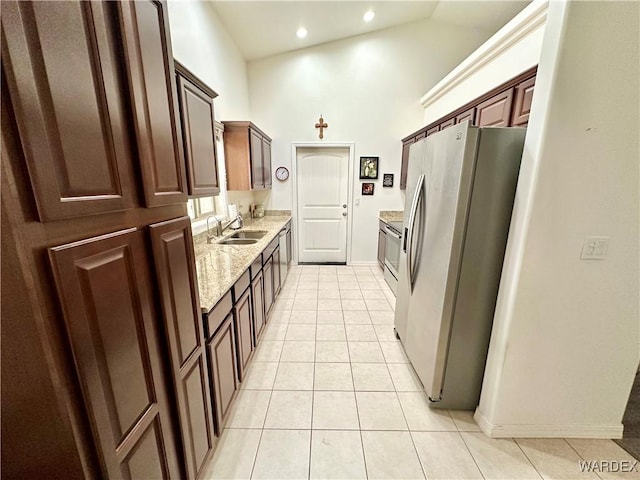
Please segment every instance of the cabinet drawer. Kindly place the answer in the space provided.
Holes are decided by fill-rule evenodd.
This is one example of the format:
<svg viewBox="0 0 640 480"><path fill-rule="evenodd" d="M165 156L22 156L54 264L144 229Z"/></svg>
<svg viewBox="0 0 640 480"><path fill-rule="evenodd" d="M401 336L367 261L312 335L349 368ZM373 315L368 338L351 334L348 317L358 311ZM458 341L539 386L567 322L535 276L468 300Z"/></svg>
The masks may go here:
<svg viewBox="0 0 640 480"><path fill-rule="evenodd" d="M233 296L234 304L238 302L238 300L249 286L250 284L250 272L248 268L236 282L233 287L232 292L233 290Z"/></svg>
<svg viewBox="0 0 640 480"><path fill-rule="evenodd" d="M211 338L230 312L232 311L233 303L231 290L230 289L208 314L205 315L205 334L207 339Z"/></svg>
<svg viewBox="0 0 640 480"><path fill-rule="evenodd" d="M256 259L254 261L250 267L251 277L252 281L255 278L262 269L262 253L260 253Z"/></svg>
<svg viewBox="0 0 640 480"><path fill-rule="evenodd" d="M263 265L265 264L279 245L279 237L277 234L276 236L269 244L265 249L262 254L263 258Z"/></svg>

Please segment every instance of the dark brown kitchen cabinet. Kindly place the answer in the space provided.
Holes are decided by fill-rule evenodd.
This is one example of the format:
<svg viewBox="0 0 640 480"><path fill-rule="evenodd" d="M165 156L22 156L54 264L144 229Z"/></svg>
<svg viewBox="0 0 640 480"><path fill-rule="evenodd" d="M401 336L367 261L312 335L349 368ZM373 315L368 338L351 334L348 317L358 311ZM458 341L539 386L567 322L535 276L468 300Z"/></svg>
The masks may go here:
<svg viewBox="0 0 640 480"><path fill-rule="evenodd" d="M264 264L263 267L264 291L264 300L265 318L267 319L272 307L274 300L273 265L273 258L270 256Z"/></svg>
<svg viewBox="0 0 640 480"><path fill-rule="evenodd" d="M253 336L253 326L251 296L251 291L248 287L240 297L239 297L234 306L234 319L236 332L236 336L238 348L238 379L243 382L245 371L251 358L254 349Z"/></svg>
<svg viewBox="0 0 640 480"><path fill-rule="evenodd" d="M180 104L180 113L188 186L188 192L190 196L211 196L219 194L220 187L217 163L217 153L215 137L215 130L214 99L218 96L215 92L182 65L176 61L177 82Z"/></svg>
<svg viewBox="0 0 640 480"><path fill-rule="evenodd" d="M274 300L278 296L280 291L281 285L280 262L280 251L279 247L274 250L273 256L273 280Z"/></svg>
<svg viewBox="0 0 640 480"><path fill-rule="evenodd" d="M476 109L477 108L473 107L461 113L455 117L455 124L459 124L465 121L469 121L470 125L474 125L475 117L475 111Z"/></svg>
<svg viewBox="0 0 640 480"><path fill-rule="evenodd" d="M261 269L253 279L251 284L252 296L252 305L255 342L257 344L261 336L266 320L264 297L264 281L263 272Z"/></svg>
<svg viewBox="0 0 640 480"><path fill-rule="evenodd" d="M437 125L432 127L427 130L426 131L424 136L427 137L436 133L439 131L440 131L440 125ZM422 138L424 138L423 136Z"/></svg>
<svg viewBox="0 0 640 480"><path fill-rule="evenodd" d="M228 190L253 190L270 189L272 185L271 148L271 138L251 122L228 121L223 123L225 130L224 136L225 160L227 175Z"/></svg>
<svg viewBox="0 0 640 480"><path fill-rule="evenodd" d="M76 368L80 381L103 477L112 478L182 478L174 439L177 435L170 414L171 410L163 364L162 334L159 327L153 293L151 269L146 251L144 233L134 228L50 249L49 254Z"/></svg>
<svg viewBox="0 0 640 480"><path fill-rule="evenodd" d="M151 237L154 260L161 300L165 334L168 342L169 358L174 389L173 394L177 400L178 415L182 439L183 453L187 468L187 478L193 479L197 478L213 450L214 444L214 433L203 327L201 319L195 263L190 221L188 216L150 226Z"/></svg>
<svg viewBox="0 0 640 480"><path fill-rule="evenodd" d="M7 82L18 132L39 218L42 222L122 210L133 207L134 189L132 154L127 124L126 88L121 80L123 73L120 63L116 4L109 2L8 2L2 2L2 72Z"/></svg>
<svg viewBox="0 0 640 480"><path fill-rule="evenodd" d="M472 125L484 127L523 127L527 125L532 102L537 70L537 65L492 90L402 139L402 158L400 184L400 189L406 189L406 174L408 166L409 148L411 144L451 126L467 121Z"/></svg>
<svg viewBox="0 0 640 480"><path fill-rule="evenodd" d="M455 118L452 118L440 124L440 126L439 130L441 131L445 129L454 125L455 123Z"/></svg>
<svg viewBox="0 0 640 480"><path fill-rule="evenodd" d="M377 258L380 268L384 268L385 255L386 241L386 231L384 222L380 221L379 224L378 241Z"/></svg>
<svg viewBox="0 0 640 480"><path fill-rule="evenodd" d="M130 93L142 180L146 205L152 207L187 202L187 190L185 166L183 153L177 93L166 2L151 0L130 2L116 2L120 13L122 35L124 42L124 56Z"/></svg>
<svg viewBox="0 0 640 480"><path fill-rule="evenodd" d="M262 157L263 173L264 189L272 189L272 176L271 153L271 141L268 137L262 136Z"/></svg>
<svg viewBox="0 0 640 480"><path fill-rule="evenodd" d="M288 266L291 262L292 258L292 237L291 222L288 222L287 226L286 239L287 253L287 257L286 261Z"/></svg>
<svg viewBox="0 0 640 480"><path fill-rule="evenodd" d="M207 343L210 377L215 417L216 435L221 435L227 420L230 409L238 388L237 357L236 341L233 320L233 314L229 312L220 327Z"/></svg>
<svg viewBox="0 0 640 480"><path fill-rule="evenodd" d="M521 83L515 87L515 95L511 122L512 126L527 126L529 115L531 107L535 83L535 77L527 80Z"/></svg>
<svg viewBox="0 0 640 480"><path fill-rule="evenodd" d="M481 127L491 126L496 127L508 126L510 122L513 96L513 88L502 92L487 100L481 103L477 107L477 125Z"/></svg>

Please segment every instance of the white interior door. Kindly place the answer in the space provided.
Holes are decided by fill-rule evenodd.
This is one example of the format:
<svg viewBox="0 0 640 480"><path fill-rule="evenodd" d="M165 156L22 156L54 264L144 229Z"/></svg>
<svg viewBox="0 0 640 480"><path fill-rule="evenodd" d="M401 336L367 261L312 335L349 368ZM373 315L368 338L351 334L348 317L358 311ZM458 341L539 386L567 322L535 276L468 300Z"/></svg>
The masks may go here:
<svg viewBox="0 0 640 480"><path fill-rule="evenodd" d="M349 152L348 148L297 148L297 166L298 254L298 262L323 263L346 263L347 254L348 182Z"/></svg>

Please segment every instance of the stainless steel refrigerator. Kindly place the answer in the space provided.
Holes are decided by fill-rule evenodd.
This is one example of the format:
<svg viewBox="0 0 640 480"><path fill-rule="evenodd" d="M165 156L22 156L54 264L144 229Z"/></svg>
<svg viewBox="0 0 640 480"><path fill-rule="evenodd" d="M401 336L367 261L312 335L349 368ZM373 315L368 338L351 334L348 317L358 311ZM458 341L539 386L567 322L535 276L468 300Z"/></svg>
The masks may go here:
<svg viewBox="0 0 640 480"><path fill-rule="evenodd" d="M474 409L478 404L517 181L525 134L524 128L478 128L465 122L446 129L410 146L401 256L395 315L395 329L408 357L423 385L432 407L459 409Z"/></svg>

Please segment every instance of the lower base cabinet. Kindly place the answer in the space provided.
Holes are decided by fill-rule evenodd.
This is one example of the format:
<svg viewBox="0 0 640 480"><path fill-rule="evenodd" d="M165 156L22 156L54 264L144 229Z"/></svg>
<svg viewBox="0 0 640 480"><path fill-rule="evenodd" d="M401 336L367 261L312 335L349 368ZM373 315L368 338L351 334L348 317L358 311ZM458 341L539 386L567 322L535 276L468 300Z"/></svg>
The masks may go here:
<svg viewBox="0 0 640 480"><path fill-rule="evenodd" d="M216 435L221 435L238 388L238 374L236 364L237 353L235 331L233 323L233 314L229 313L219 329L207 343L207 354L209 361L210 381L214 411Z"/></svg>
<svg viewBox="0 0 640 480"><path fill-rule="evenodd" d="M252 355L254 347L253 334L252 308L251 301L251 288L247 288L239 298L234 307L234 318L238 350L238 377L241 382L244 378L244 374Z"/></svg>
<svg viewBox="0 0 640 480"><path fill-rule="evenodd" d="M254 326L255 344L257 345L263 331L266 320L264 297L264 281L263 272L259 271L256 275L252 282L251 288L252 292Z"/></svg>
<svg viewBox="0 0 640 480"><path fill-rule="evenodd" d="M264 297L265 317L267 319L274 301L273 266L273 258L269 257L263 267L264 287Z"/></svg>
<svg viewBox="0 0 640 480"><path fill-rule="evenodd" d="M273 281L274 299L279 294L281 286L280 261L280 250L278 246L273 254Z"/></svg>

